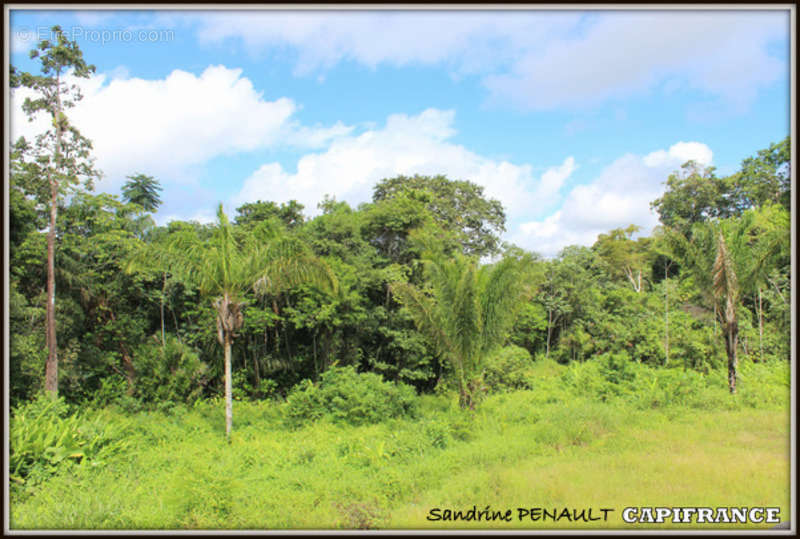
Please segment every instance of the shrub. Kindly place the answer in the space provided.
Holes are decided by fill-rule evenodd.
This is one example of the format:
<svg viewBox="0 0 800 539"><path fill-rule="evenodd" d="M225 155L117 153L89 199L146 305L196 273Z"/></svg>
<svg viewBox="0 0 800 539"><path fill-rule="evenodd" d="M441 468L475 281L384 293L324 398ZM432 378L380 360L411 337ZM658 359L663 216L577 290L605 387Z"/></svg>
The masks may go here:
<svg viewBox="0 0 800 539"><path fill-rule="evenodd" d="M233 399L238 401L251 400L257 400L273 398L277 395L278 383L271 378L261 379L258 384L251 383L245 370L239 370L233 373L232 382L232 389Z"/></svg>
<svg viewBox="0 0 800 539"><path fill-rule="evenodd" d="M199 359L197 351L168 334L164 347L160 342L147 342L137 348L134 354L134 363L136 370L135 396L145 401L170 401L191 403L200 397L205 384L208 366Z"/></svg>
<svg viewBox="0 0 800 539"><path fill-rule="evenodd" d="M491 392L504 392L531 388L528 373L532 365L532 360L529 352L524 348L512 345L504 347L488 359L483 376L483 381Z"/></svg>
<svg viewBox="0 0 800 539"><path fill-rule="evenodd" d="M286 405L286 419L290 425L295 426L327 416L333 421L357 425L380 422L388 418L413 415L416 410L416 395L413 388L405 384L385 382L380 376L374 373L358 373L352 366L346 367L333 367L322 374L319 384L314 384L307 380L294 387L288 395Z"/></svg>
<svg viewBox="0 0 800 539"><path fill-rule="evenodd" d="M572 363L564 372L561 376L561 380L568 389L568 390L576 395L606 401L609 397L619 394L618 388L607 380L603 372L603 367L599 361L591 360L584 363Z"/></svg>
<svg viewBox="0 0 800 539"><path fill-rule="evenodd" d="M607 353L597 356L598 370L608 383L618 385L633 382L636 377L636 366L629 356L623 352L617 352L613 353Z"/></svg>

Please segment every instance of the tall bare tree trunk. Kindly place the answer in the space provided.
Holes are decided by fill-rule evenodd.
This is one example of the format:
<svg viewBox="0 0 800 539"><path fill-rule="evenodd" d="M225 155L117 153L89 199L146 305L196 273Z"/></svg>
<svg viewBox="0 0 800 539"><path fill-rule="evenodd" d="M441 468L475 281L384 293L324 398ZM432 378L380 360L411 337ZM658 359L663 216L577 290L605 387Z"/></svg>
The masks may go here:
<svg viewBox="0 0 800 539"><path fill-rule="evenodd" d="M758 291L759 331L759 357L760 361L763 361L763 313L762 296L761 289L759 286Z"/></svg>
<svg viewBox="0 0 800 539"><path fill-rule="evenodd" d="M124 370L125 368L127 387L126 394L130 396L135 392L135 370L131 356L126 347L122 346L122 355Z"/></svg>
<svg viewBox="0 0 800 539"><path fill-rule="evenodd" d="M473 405L472 398L468 381L466 379L463 359L458 370L459 390L459 404L461 409L473 409Z"/></svg>
<svg viewBox="0 0 800 539"><path fill-rule="evenodd" d="M666 269L665 272L665 279L664 283L665 287L665 358L664 365L667 365L669 360L669 329L668 306L668 282L666 279Z"/></svg>
<svg viewBox="0 0 800 539"><path fill-rule="evenodd" d="M546 353L546 358L549 358L550 346L551 337L552 329L552 310L548 310L548 326L547 330Z"/></svg>
<svg viewBox="0 0 800 539"><path fill-rule="evenodd" d="M259 361L257 353L253 355L254 371L255 379L256 395L261 397L261 381L260 372Z"/></svg>
<svg viewBox="0 0 800 539"><path fill-rule="evenodd" d="M318 357L317 350L317 341L316 337L317 333L317 329L315 328L312 334L313 353L313 357L315 373L315 377L319 375ZM376 355L376 360L379 360L380 346Z"/></svg>
<svg viewBox="0 0 800 539"><path fill-rule="evenodd" d="M57 212L58 178L53 176L53 172L49 172L48 176L51 192L50 225L47 240L47 278L46 339L48 347L48 358L46 363L45 382L45 389L52 399L58 397L58 367L55 310L55 285L54 250ZM56 138L54 150L54 164L57 175L61 167L61 143L63 126L62 109L60 90L60 68L56 72L56 108L53 115Z"/></svg>
<svg viewBox="0 0 800 539"><path fill-rule="evenodd" d="M55 311L55 287L54 254L55 232L57 209L57 187L56 180L50 178L51 193L50 226L47 237L47 294L46 317L46 337L48 349L48 357L46 362L45 385L46 392L53 398L58 397L58 368Z"/></svg>
<svg viewBox="0 0 800 539"><path fill-rule="evenodd" d="M729 389L731 394L736 393L737 356L738 326L737 322L735 320L727 322L724 329L725 333L725 339L726 351L728 358L728 373Z"/></svg>
<svg viewBox="0 0 800 539"><path fill-rule="evenodd" d="M278 322L275 323L274 329L275 345L274 343L276 357L279 357L280 353L280 342L281 340L279 335ZM279 309L276 301L273 297L272 302L272 306L273 312L276 316L276 319L279 315Z"/></svg>
<svg viewBox="0 0 800 539"><path fill-rule="evenodd" d="M231 361L231 336L229 331L224 331L224 362L226 413L226 437L230 442L230 438L232 429L232 384Z"/></svg>
<svg viewBox="0 0 800 539"><path fill-rule="evenodd" d="M163 272L163 281L160 308L161 330L162 350L166 349L165 348L165 326L164 313L165 293L167 281L167 276L166 272Z"/></svg>

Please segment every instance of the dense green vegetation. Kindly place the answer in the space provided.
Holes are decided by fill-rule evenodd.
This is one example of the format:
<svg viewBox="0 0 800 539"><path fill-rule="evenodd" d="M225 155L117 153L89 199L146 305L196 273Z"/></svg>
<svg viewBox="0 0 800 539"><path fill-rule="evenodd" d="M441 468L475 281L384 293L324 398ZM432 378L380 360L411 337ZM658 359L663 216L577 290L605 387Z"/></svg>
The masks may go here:
<svg viewBox="0 0 800 539"><path fill-rule="evenodd" d="M473 504L506 507L585 505L617 508L611 520L591 526L626 527L618 515L623 506L653 503L661 505L764 505L780 507L784 517L789 514L789 418L787 410L789 369L785 362L746 364L737 395L729 395L723 370L706 374L629 363L621 375L610 358L565 366L548 359L530 363L518 374L533 388L489 395L474 412L458 407L455 392L439 395L405 396L370 372L359 385L351 368L329 369L319 390L326 398L325 407L309 406L316 395L301 387L284 403L269 400L237 403L237 425L230 444L221 443L226 427L219 400L202 400L131 415L117 405L97 410L49 408L39 420L40 402L17 411L14 432L74 432L65 425L74 419L79 431L92 425L115 425L102 435L104 451L58 461L56 472L48 454L32 464L28 484L12 483L11 523L13 528L287 528L554 527L575 527L569 523L436 523L425 518L432 507L470 508Z"/></svg>
<svg viewBox="0 0 800 539"><path fill-rule="evenodd" d="M42 75L11 72L11 84L40 91L43 99L26 102L26 112L50 114L53 128L35 141L17 140L10 154L10 463L12 528L421 527L429 504L531 504L503 466L557 468L574 455L623 474L625 459L638 460L671 433L698 444L698 459L720 444L731 474L725 482L712 482L695 503L686 489L658 498L673 472L662 467L649 484L605 500L586 485L613 481L596 470L573 487L543 492L536 503L562 504L579 496L605 504L709 504L773 504L788 509L788 457L760 475L754 460L787 445L790 348L789 138L758 152L727 178L690 161L666 180L665 195L652 203L663 225L646 237L634 226L611 230L590 247L569 246L551 260L500 241L506 214L471 181L422 176L386 178L375 185L371 202L354 207L328 196L319 204L320 214L309 219L298 202L253 201L240 207L230 221L220 205L216 224L176 221L157 227L152 217L161 202L158 179L133 171L119 196L92 192L91 144L65 116L60 73L71 66L90 72L73 42L41 43ZM745 439L756 455L744 462L729 444ZM738 481L757 492L750 499Z"/></svg>

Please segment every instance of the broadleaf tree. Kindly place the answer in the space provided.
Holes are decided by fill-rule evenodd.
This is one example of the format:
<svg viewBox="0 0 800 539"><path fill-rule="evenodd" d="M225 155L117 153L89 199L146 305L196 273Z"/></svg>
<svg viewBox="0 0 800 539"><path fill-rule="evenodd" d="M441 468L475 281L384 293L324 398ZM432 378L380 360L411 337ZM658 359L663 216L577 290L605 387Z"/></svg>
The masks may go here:
<svg viewBox="0 0 800 539"><path fill-rule="evenodd" d="M22 137L14 145L11 156L19 161L13 166L20 181L25 181L30 187L30 193L42 204L49 207L49 228L47 238L47 277L46 338L48 350L45 372L45 390L52 398L58 395L58 361L56 328L55 259L56 225L59 201L82 183L90 190L100 174L95 168L90 154L92 145L69 120L64 112L82 98L77 85L68 83L68 78L88 78L95 70L94 66L86 63L76 41L69 41L59 26L53 26L50 33L54 40L44 39L30 53L30 57L40 61L40 75L22 72L11 66L10 81L12 88L25 87L34 94L25 98L21 107L31 121L42 112L51 118L50 128L37 136L33 144Z"/></svg>

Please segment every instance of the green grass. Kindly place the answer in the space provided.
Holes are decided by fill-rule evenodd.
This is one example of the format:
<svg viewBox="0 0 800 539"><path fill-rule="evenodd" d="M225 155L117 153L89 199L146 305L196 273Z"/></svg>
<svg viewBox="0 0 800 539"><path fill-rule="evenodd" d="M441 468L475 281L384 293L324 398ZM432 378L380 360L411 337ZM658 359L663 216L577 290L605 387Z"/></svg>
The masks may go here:
<svg viewBox="0 0 800 539"><path fill-rule="evenodd" d="M789 428L787 372L784 367L747 371L737 396L726 395L724 384L691 381L702 386L677 404L664 403L683 391L681 381L655 402L633 389L600 394L567 382L565 377L587 374L542 361L533 369L534 390L489 396L475 413L460 411L452 396L420 396L417 416L356 427L324 420L294 429L285 425L283 404L235 402L232 443L224 443L224 414L221 402L202 402L192 408L176 407L171 413L145 412L130 416L104 409L103 416L126 425L127 451L104 459L102 466L91 466L89 461L71 462L43 483L11 486L11 529L120 529L433 528L480 527L496 529L578 527L642 528L621 522L620 513L625 506L778 506L783 520L789 519ZM431 522L425 519L432 507L467 510L473 506L501 509L523 507L615 508L607 522L580 523L560 522ZM670 388L665 378L654 384Z"/></svg>

